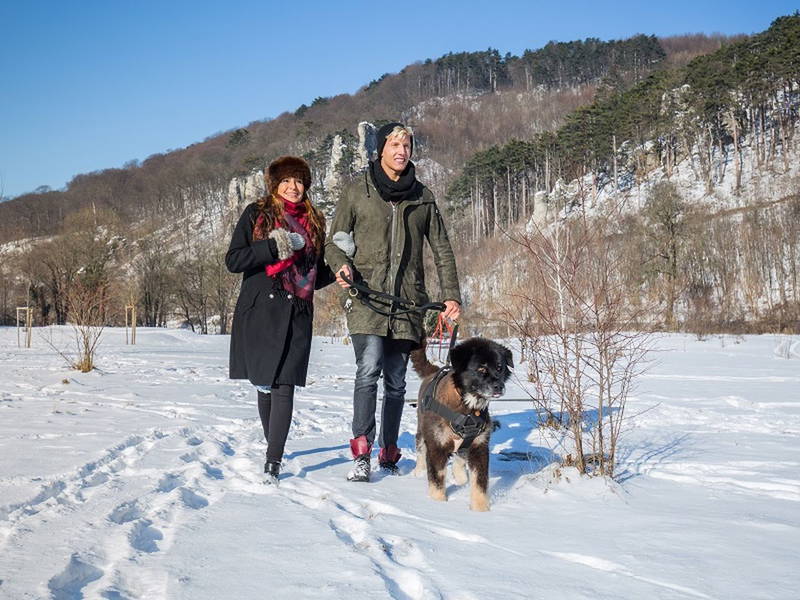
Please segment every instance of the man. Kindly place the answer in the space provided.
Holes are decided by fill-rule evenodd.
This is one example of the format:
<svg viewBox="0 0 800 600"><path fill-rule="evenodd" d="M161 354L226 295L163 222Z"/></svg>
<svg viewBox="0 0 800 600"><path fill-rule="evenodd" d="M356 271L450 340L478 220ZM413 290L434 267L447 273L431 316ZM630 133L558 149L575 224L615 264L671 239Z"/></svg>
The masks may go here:
<svg viewBox="0 0 800 600"><path fill-rule="evenodd" d="M342 193L331 228L332 235L326 246L326 260L336 272L339 285L346 290L349 286L338 273L343 272L351 281L354 276L370 288L408 299L420 304L428 302L423 269L423 239L427 239L432 252L446 309L444 316L453 320L459 317L461 300L454 257L442 219L431 192L416 179L414 165L410 160L413 149L413 132L400 123L388 123L377 131L377 160L371 161L363 177L356 178ZM405 394L405 375L410 351L419 344L424 333L421 313L416 312L386 316L377 313L347 294L345 304L348 327L356 357L357 368L354 389L353 438L350 443L355 465L348 475L350 481L369 481L370 457L376 431L377 382L382 372L384 380L384 397L381 414L379 463L382 468L394 474L401 455L397 442Z"/></svg>

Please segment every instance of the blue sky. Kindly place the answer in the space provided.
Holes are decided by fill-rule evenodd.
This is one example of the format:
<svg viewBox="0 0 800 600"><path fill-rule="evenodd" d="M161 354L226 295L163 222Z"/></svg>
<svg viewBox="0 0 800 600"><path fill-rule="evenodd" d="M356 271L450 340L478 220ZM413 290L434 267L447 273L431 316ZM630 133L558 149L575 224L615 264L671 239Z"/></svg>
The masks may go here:
<svg viewBox="0 0 800 600"><path fill-rule="evenodd" d="M219 2L88 0L68 1L4 0L0 10L0 195L15 196L45 184L59 190L76 174L122 166L125 162L195 143L215 133L281 114L319 97L352 92L385 72L396 72L408 64L450 52L482 50L491 47L515 54L542 46L550 40L566 41L591 37L618 39L639 33L669 35L692 32L753 33L766 29L774 18L799 10L800 1L644 1L600 2L554 1L368 2L283 2L234 0Z"/></svg>

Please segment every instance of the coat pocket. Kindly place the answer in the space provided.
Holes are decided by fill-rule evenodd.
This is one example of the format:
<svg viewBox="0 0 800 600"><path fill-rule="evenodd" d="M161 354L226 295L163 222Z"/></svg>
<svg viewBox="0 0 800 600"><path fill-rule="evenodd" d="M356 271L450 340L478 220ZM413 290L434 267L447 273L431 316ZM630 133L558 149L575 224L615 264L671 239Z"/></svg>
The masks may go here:
<svg viewBox="0 0 800 600"><path fill-rule="evenodd" d="M258 289L254 289L240 295L235 308L235 312L242 313L247 311L255 306L256 302L263 291Z"/></svg>

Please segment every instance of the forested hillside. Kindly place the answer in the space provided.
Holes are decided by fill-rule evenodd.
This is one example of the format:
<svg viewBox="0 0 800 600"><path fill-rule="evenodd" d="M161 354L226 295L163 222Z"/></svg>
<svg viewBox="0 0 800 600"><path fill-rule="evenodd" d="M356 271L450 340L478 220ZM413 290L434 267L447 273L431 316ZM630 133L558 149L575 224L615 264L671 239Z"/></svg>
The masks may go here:
<svg viewBox="0 0 800 600"><path fill-rule="evenodd" d="M599 89L594 102L569 114L560 128L523 140L515 139L506 144L488 148L471 156L448 191L448 198L458 206L475 203L481 205L483 218L475 227L484 234L493 233L498 225L517 221L531 204L531 193L538 191L552 192L555 182L588 179L581 199L594 198L605 188L624 189L644 179L657 165L663 168L668 178L683 159L694 156L706 193L711 194L724 175L726 165L733 171L734 191L740 191L745 148L752 150L750 158L762 167L779 157L788 162L786 150L798 120L798 72L800 60L800 17L779 18L767 32L735 43L715 53L696 58L684 68L659 70L629 89L621 90L605 85ZM492 198L502 199L495 207Z"/></svg>
<svg viewBox="0 0 800 600"><path fill-rule="evenodd" d="M314 167L314 201L332 213L340 184L363 167L374 127L399 117L416 129L415 162L447 211L473 318L483 323L503 324L502 310L494 307L502 282L495 274L509 270L499 257L514 260L520 250L503 236L524 226L532 215L539 226L578 207L615 202L634 189L644 198L658 179L678 173L688 182L688 169L711 190L734 169L743 182L789 159L797 113L797 59L791 41L797 29L797 16L778 20L768 32L752 38L692 35L659 40L643 34L627 40L554 42L538 50L503 56L496 50L445 55L375 79L354 94L319 99L269 121L257 121L180 150L152 156L120 168L76 176L63 191L40 190L0 204L0 246L4 259L0 268L0 319L13 322L13 307L30 303L40 324L69 321L76 290L95 290L106 322L121 323L125 304L137 304L141 324L161 325L178 319L201 331L226 331L238 282L221 263L231 226L244 200L241 190L272 157L289 152L304 155ZM656 296L649 321L675 327L687 323L687 290L705 290L705 299L719 294L716 280L701 284L679 270L690 261L676 251L661 263L650 261L641 268L625 267L625 284L631 298ZM635 255L657 228L635 211L619 221L609 237L631 243L617 246L621 255ZM335 332L342 322L332 293L320 297L318 313L323 331ZM753 314L738 308L721 322L753 322ZM707 222L688 210L676 217L682 224ZM687 253L689 246L673 240L659 241ZM796 286L782 288L779 297L795 294ZM716 303L707 301L704 310L718 311ZM516 285L524 268L506 282ZM756 292L752 302L760 308L763 301Z"/></svg>
<svg viewBox="0 0 800 600"><path fill-rule="evenodd" d="M637 81L661 63L666 54L655 37L639 36L628 40L604 42L593 40L549 44L538 51L526 51L521 57L501 56L497 50L452 54L406 67L399 74L383 74L356 93L317 99L269 121L256 121L235 130L216 134L184 149L154 155L118 168L76 176L63 191L40 190L0 204L0 242L57 233L67 215L87 207L112 210L121 218L128 221L170 215L215 194L225 194L231 177L252 173L277 156L287 153L304 154L311 160L318 184L322 184L331 166L331 147L337 134L347 147L343 158L333 168L345 177L358 167L352 160L357 148L356 129L358 122L367 121L377 125L403 116L416 128L419 153L452 170L462 167L463 158L489 145L506 142L521 130L531 134L555 128L570 111L592 100L595 85L607 76L620 84ZM689 36L669 41L673 57L703 53L724 43L725 39Z"/></svg>
<svg viewBox="0 0 800 600"><path fill-rule="evenodd" d="M627 300L631 305L647 299L652 320L667 327L688 326L701 330L800 330L800 290L798 284L800 237L800 175L796 135L800 116L800 15L778 18L767 31L695 59L683 68L659 70L625 91L600 88L594 102L571 113L558 130L488 148L471 156L448 190L451 218L474 243L509 230L532 215L539 227L566 215L582 214L585 218L618 213L608 234L617 240L615 252L624 276ZM483 304L498 290L486 289Z"/></svg>

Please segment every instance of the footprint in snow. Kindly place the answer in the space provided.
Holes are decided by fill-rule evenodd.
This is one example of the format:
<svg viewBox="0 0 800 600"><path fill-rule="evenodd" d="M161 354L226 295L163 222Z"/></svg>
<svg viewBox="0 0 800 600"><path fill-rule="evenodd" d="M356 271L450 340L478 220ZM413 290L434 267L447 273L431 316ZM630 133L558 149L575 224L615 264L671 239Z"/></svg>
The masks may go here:
<svg viewBox="0 0 800 600"><path fill-rule="evenodd" d="M212 478L210 479L220 480L224 479L224 475L221 469L212 466L206 463L203 463L203 468L205 473L207 477Z"/></svg>
<svg viewBox="0 0 800 600"><path fill-rule="evenodd" d="M119 505L109 514L108 518L113 522L120 525L140 518L142 517L142 512L136 501L131 501Z"/></svg>
<svg viewBox="0 0 800 600"><path fill-rule="evenodd" d="M152 526L152 521L145 519L140 519L134 525L129 537L130 544L135 549L144 552L150 553L157 552L159 549L156 542L163 539L163 535L160 530Z"/></svg>
<svg viewBox="0 0 800 600"><path fill-rule="evenodd" d="M360 553L364 554L373 564L377 573L381 576L388 591L394 597L406 597L416 599L441 598L441 595L431 580L423 575L424 559L410 541L397 537L374 537L369 532L370 528L365 520L348 515L344 515L329 520L329 525L340 540Z"/></svg>
<svg viewBox="0 0 800 600"><path fill-rule="evenodd" d="M91 564L87 560L80 557L76 553L71 556L69 563L62 572L52 577L48 582L48 586L53 600L73 600L77 598L83 598L82 589L91 582L101 578L105 572Z"/></svg>
<svg viewBox="0 0 800 600"><path fill-rule="evenodd" d="M182 487L180 490L181 498L183 502L187 507L195 510L207 507L209 503L207 499L188 488Z"/></svg>
<svg viewBox="0 0 800 600"><path fill-rule="evenodd" d="M158 491L167 493L184 484L185 482L181 475L172 473L167 473L160 479L157 487Z"/></svg>

